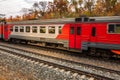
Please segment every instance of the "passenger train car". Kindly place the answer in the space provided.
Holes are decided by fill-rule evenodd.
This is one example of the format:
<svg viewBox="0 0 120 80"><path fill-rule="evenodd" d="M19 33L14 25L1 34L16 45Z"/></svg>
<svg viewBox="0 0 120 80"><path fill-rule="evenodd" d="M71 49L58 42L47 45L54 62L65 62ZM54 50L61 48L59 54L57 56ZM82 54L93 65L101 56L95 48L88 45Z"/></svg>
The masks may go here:
<svg viewBox="0 0 120 80"><path fill-rule="evenodd" d="M89 17L91 18L86 17L82 17L74 19L73 18L63 19L58 19L40 20L21 21L15 22L10 22L6 24L2 23L1 22L0 29L0 38L6 40L6 41L10 41L18 43L23 42L28 43L33 43L38 44L42 46L51 46L57 48L63 48L68 50L79 51L79 52L86 51L90 51L90 53L92 53L102 55L120 55L120 18L119 16L117 17ZM114 52L110 54L109 53L109 52Z"/></svg>

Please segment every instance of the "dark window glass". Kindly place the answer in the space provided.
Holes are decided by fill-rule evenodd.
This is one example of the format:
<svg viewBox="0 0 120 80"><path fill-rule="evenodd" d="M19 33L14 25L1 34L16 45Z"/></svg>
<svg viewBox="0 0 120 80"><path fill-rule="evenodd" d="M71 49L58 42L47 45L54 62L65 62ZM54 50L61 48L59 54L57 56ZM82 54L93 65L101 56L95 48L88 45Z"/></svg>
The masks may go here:
<svg viewBox="0 0 120 80"><path fill-rule="evenodd" d="M77 27L77 35L80 35L81 33L81 27Z"/></svg>
<svg viewBox="0 0 120 80"><path fill-rule="evenodd" d="M70 34L74 34L74 27L70 27Z"/></svg>
<svg viewBox="0 0 120 80"><path fill-rule="evenodd" d="M115 33L120 33L120 24L116 24L115 31Z"/></svg>
<svg viewBox="0 0 120 80"><path fill-rule="evenodd" d="M59 26L59 34L63 33L62 32L62 28L63 27Z"/></svg>
<svg viewBox="0 0 120 80"><path fill-rule="evenodd" d="M55 27L53 26L49 26L49 33L51 34L55 34Z"/></svg>
<svg viewBox="0 0 120 80"><path fill-rule="evenodd" d="M35 33L37 33L37 26L33 26L32 28L32 32Z"/></svg>
<svg viewBox="0 0 120 80"><path fill-rule="evenodd" d="M19 27L15 26L15 32L18 32L18 28Z"/></svg>
<svg viewBox="0 0 120 80"><path fill-rule="evenodd" d="M22 26L20 26L20 32L24 32L24 27Z"/></svg>
<svg viewBox="0 0 120 80"><path fill-rule="evenodd" d="M45 26L40 26L40 33L46 33L46 29Z"/></svg>
<svg viewBox="0 0 120 80"><path fill-rule="evenodd" d="M26 26L26 32L30 32L30 26Z"/></svg>
<svg viewBox="0 0 120 80"><path fill-rule="evenodd" d="M94 26L92 29L92 36L96 36L96 28Z"/></svg>
<svg viewBox="0 0 120 80"><path fill-rule="evenodd" d="M114 33L115 31L114 26L115 28L114 24L110 24L108 27L108 32L110 33Z"/></svg>

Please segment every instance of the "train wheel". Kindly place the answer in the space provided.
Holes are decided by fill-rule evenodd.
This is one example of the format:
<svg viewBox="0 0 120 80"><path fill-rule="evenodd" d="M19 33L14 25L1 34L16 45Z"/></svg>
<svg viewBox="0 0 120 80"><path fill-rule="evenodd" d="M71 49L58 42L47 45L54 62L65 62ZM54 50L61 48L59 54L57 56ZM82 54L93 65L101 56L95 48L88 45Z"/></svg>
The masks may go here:
<svg viewBox="0 0 120 80"><path fill-rule="evenodd" d="M17 39L16 38L16 42L18 45L21 41Z"/></svg>
<svg viewBox="0 0 120 80"><path fill-rule="evenodd" d="M13 43L15 43L15 39L11 38L10 41Z"/></svg>
<svg viewBox="0 0 120 80"><path fill-rule="evenodd" d="M113 56L113 54L110 54L112 53L108 50L101 49L97 48L89 48L89 55L94 56L105 58L109 58Z"/></svg>
<svg viewBox="0 0 120 80"><path fill-rule="evenodd" d="M100 53L100 57L105 58L109 58L113 55L107 50L99 49L98 52Z"/></svg>
<svg viewBox="0 0 120 80"><path fill-rule="evenodd" d="M95 55L96 53L96 48L89 48L89 52L88 55Z"/></svg>
<svg viewBox="0 0 120 80"><path fill-rule="evenodd" d="M28 44L28 41L25 41L25 44Z"/></svg>

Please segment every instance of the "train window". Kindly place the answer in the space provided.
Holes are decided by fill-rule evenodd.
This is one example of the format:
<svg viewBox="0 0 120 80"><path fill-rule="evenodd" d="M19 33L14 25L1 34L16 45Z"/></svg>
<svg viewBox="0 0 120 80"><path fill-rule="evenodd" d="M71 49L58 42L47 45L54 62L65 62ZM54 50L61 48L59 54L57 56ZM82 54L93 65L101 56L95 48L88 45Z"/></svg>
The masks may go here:
<svg viewBox="0 0 120 80"><path fill-rule="evenodd" d="M62 28L63 27L59 26L59 34L63 33L62 32Z"/></svg>
<svg viewBox="0 0 120 80"><path fill-rule="evenodd" d="M120 33L120 24L116 24L115 31L115 33Z"/></svg>
<svg viewBox="0 0 120 80"><path fill-rule="evenodd" d="M26 26L26 32L30 32L30 26Z"/></svg>
<svg viewBox="0 0 120 80"><path fill-rule="evenodd" d="M92 35L93 37L96 36L96 28L94 26L92 29Z"/></svg>
<svg viewBox="0 0 120 80"><path fill-rule="evenodd" d="M74 34L74 27L70 27L70 34Z"/></svg>
<svg viewBox="0 0 120 80"><path fill-rule="evenodd" d="M55 34L55 26L49 26L49 33L51 34Z"/></svg>
<svg viewBox="0 0 120 80"><path fill-rule="evenodd" d="M40 33L46 33L46 27L44 26L40 26Z"/></svg>
<svg viewBox="0 0 120 80"><path fill-rule="evenodd" d="M113 24L109 24L108 29L109 34L110 33L114 33L115 31L114 27L116 26Z"/></svg>
<svg viewBox="0 0 120 80"><path fill-rule="evenodd" d="M81 33L81 27L77 27L77 35L80 35Z"/></svg>
<svg viewBox="0 0 120 80"><path fill-rule="evenodd" d="M37 26L32 26L32 31L33 33L37 33Z"/></svg>
<svg viewBox="0 0 120 80"><path fill-rule="evenodd" d="M114 33L116 34L120 33L120 24L109 24L108 27L108 33Z"/></svg>
<svg viewBox="0 0 120 80"><path fill-rule="evenodd" d="M24 26L20 26L20 32L24 32Z"/></svg>
<svg viewBox="0 0 120 80"><path fill-rule="evenodd" d="M15 32L18 32L18 26L15 26Z"/></svg>
<svg viewBox="0 0 120 80"><path fill-rule="evenodd" d="M13 27L11 25L10 30L12 33L13 31Z"/></svg>

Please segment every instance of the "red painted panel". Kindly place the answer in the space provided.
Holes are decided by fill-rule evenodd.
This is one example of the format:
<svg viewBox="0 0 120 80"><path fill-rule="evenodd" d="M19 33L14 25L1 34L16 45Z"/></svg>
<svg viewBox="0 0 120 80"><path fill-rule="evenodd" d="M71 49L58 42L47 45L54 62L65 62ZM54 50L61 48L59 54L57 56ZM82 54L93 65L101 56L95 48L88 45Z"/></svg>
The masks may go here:
<svg viewBox="0 0 120 80"><path fill-rule="evenodd" d="M67 39L67 41L69 36L69 47L72 48L76 49L80 49L81 45L80 46L81 42L81 41L92 42L97 43L101 43L105 44L103 43L108 44L119 44L120 46L120 34L108 34L107 32L107 28L108 24L109 24L111 23L104 22L94 23L96 22L92 23L93 22L89 23L81 23L82 26L81 26L82 28L82 32L81 37L76 35L76 30L77 26L78 26L81 24L77 23L70 24L70 26L64 26L63 33L57 36L59 37L56 38L61 39ZM69 29L70 31L70 27L72 26L75 27L74 33L75 31L75 33L71 35ZM95 27L96 29L96 36L92 36L92 27ZM69 35L67 35L68 33L69 31Z"/></svg>
<svg viewBox="0 0 120 80"><path fill-rule="evenodd" d="M5 40L8 40L8 38L10 34L10 27L12 26L8 25L4 25L3 30L3 36Z"/></svg>
<svg viewBox="0 0 120 80"><path fill-rule="evenodd" d="M107 27L108 23L98 23L96 24L97 30L97 37L96 35L97 39L96 37L96 42L101 43L114 44L120 44L120 34L110 34L107 32L108 28ZM93 40L92 39L92 41L93 41Z"/></svg>
<svg viewBox="0 0 120 80"><path fill-rule="evenodd" d="M91 36L90 39L91 42L96 42L97 40L96 41L97 37L97 24L92 24L88 27L90 28L90 33L91 31L90 36Z"/></svg>
<svg viewBox="0 0 120 80"><path fill-rule="evenodd" d="M8 25L4 25L4 30L3 28L4 34L4 39L7 40L8 38Z"/></svg>
<svg viewBox="0 0 120 80"><path fill-rule="evenodd" d="M82 41L90 42L90 36L91 32L90 28L90 24L82 24L82 31L81 38L82 36Z"/></svg>
<svg viewBox="0 0 120 80"><path fill-rule="evenodd" d="M69 40L69 24L65 24L62 29L62 33L57 36L57 39L65 40Z"/></svg>
<svg viewBox="0 0 120 80"><path fill-rule="evenodd" d="M0 36L2 33L2 26L0 24Z"/></svg>
<svg viewBox="0 0 120 80"><path fill-rule="evenodd" d="M3 35L3 25L1 23L0 28L0 35ZM2 38L2 37L1 36L1 38Z"/></svg>
<svg viewBox="0 0 120 80"><path fill-rule="evenodd" d="M101 43L110 43L108 42L107 33L107 24L105 23L100 23L102 24L97 24L96 28L97 26L97 33L96 38L97 36L96 41L96 42Z"/></svg>

